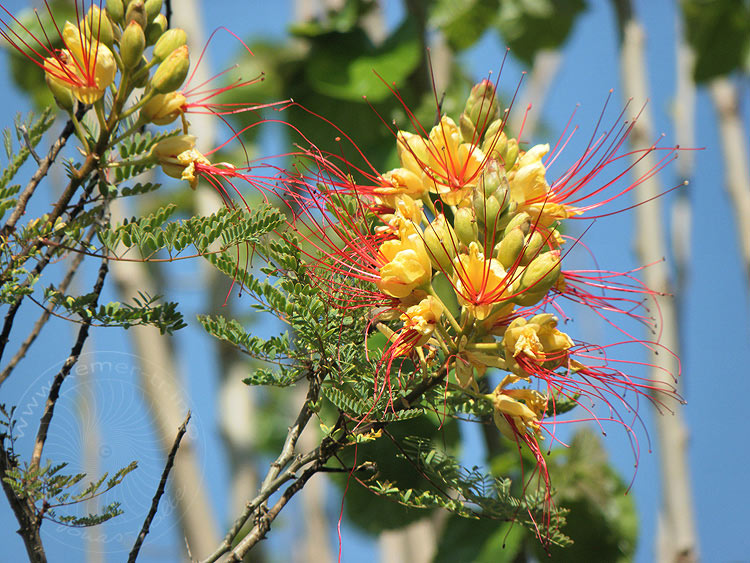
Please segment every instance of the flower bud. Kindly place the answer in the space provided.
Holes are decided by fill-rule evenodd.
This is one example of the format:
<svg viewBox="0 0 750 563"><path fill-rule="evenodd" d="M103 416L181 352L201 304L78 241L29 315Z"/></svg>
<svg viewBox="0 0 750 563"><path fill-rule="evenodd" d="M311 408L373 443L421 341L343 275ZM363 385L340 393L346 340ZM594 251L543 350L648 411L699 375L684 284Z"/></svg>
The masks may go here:
<svg viewBox="0 0 750 563"><path fill-rule="evenodd" d="M140 113L141 119L147 122L151 122L157 125L166 125L172 122L180 116L182 112L182 108L186 102L185 96L177 92L171 92L166 94L158 94L154 96L141 108Z"/></svg>
<svg viewBox="0 0 750 563"><path fill-rule="evenodd" d="M481 134L488 126L492 122L497 118L499 113L496 93L493 84L488 80L483 80L472 88L460 120L461 124L461 132L465 142L469 142L478 143Z"/></svg>
<svg viewBox="0 0 750 563"><path fill-rule="evenodd" d="M490 124L485 133L484 140L482 147L482 151L490 158L501 160L504 153L507 147L507 137L503 130L505 124L503 119L497 119Z"/></svg>
<svg viewBox="0 0 750 563"><path fill-rule="evenodd" d="M159 39L156 43L153 50L153 55L154 59L160 62L167 58L174 50L186 44L187 38L186 32L182 29L178 28L174 28L166 31Z"/></svg>
<svg viewBox="0 0 750 563"><path fill-rule="evenodd" d="M508 139L506 149L504 155L504 159L505 170L508 171L512 169L516 162L518 155L519 151L518 142L516 139Z"/></svg>
<svg viewBox="0 0 750 563"><path fill-rule="evenodd" d="M519 280L516 290L519 294L513 300L518 304L524 306L529 306L534 304L541 300L554 285L560 275L561 267L561 259L559 251L550 251L537 256L525 269Z"/></svg>
<svg viewBox="0 0 750 563"><path fill-rule="evenodd" d="M100 10L97 5L92 5L88 12L84 21L84 33L92 39L108 46L112 47L114 39L113 29L106 10Z"/></svg>
<svg viewBox="0 0 750 563"><path fill-rule="evenodd" d="M505 227L506 221L500 219L506 210L510 201L508 183L496 160L490 160L483 172L477 187L473 192L472 203L476 216L480 223L494 233L498 232Z"/></svg>
<svg viewBox="0 0 750 563"><path fill-rule="evenodd" d="M156 16L160 13L162 8L163 0L146 0L144 5L147 19L148 23L149 22L153 21Z"/></svg>
<svg viewBox="0 0 750 563"><path fill-rule="evenodd" d="M504 237L497 246L497 257L504 268L508 269L515 263L523 249L525 238L524 232L520 226L516 226L508 232L507 229Z"/></svg>
<svg viewBox="0 0 750 563"><path fill-rule="evenodd" d="M189 57L187 45L183 45L172 52L158 67L151 80L151 84L155 91L159 93L168 93L177 90L182 84L187 76L189 69Z"/></svg>
<svg viewBox="0 0 750 563"><path fill-rule="evenodd" d="M452 275L453 269L452 263L457 251L458 243L457 237L452 227L446 220L444 215L440 214L436 218L424 231L424 241L433 266L437 270L444 272L449 276Z"/></svg>
<svg viewBox="0 0 750 563"><path fill-rule="evenodd" d="M454 219L454 224L455 232L460 242L468 246L470 243L478 240L478 228L477 221L472 208L468 207L462 207L457 210Z"/></svg>
<svg viewBox="0 0 750 563"><path fill-rule="evenodd" d="M124 20L126 27L131 21L135 21L142 29L146 27L147 21L145 7L143 0L131 0L127 7Z"/></svg>
<svg viewBox="0 0 750 563"><path fill-rule="evenodd" d="M51 92L58 106L65 111L72 112L75 104L75 98L70 88L65 86L65 84L45 73L45 78L47 85Z"/></svg>
<svg viewBox="0 0 750 563"><path fill-rule="evenodd" d="M539 256L544 243L544 238L540 232L536 231L527 236L525 242L525 247L523 251L523 256L521 262L522 266L528 264L537 257Z"/></svg>
<svg viewBox="0 0 750 563"><path fill-rule="evenodd" d="M504 236L508 236L509 233L516 227L520 227L524 234L524 236L528 234L530 229L531 223L531 219L529 214L525 212L521 212L514 216L509 222L505 229Z"/></svg>
<svg viewBox="0 0 750 563"><path fill-rule="evenodd" d="M144 32L142 27L136 22L131 20L126 27L122 35L120 46L120 52L123 64L126 69L130 70L136 67L139 63L145 49L146 43Z"/></svg>
<svg viewBox="0 0 750 563"><path fill-rule="evenodd" d="M150 24L149 23L145 31L146 41L147 46L154 45L166 30L167 28L167 24L166 15L159 13Z"/></svg>
<svg viewBox="0 0 750 563"><path fill-rule="evenodd" d="M107 12L114 22L118 23L122 23L125 13L125 5L122 0L106 0L106 8Z"/></svg>

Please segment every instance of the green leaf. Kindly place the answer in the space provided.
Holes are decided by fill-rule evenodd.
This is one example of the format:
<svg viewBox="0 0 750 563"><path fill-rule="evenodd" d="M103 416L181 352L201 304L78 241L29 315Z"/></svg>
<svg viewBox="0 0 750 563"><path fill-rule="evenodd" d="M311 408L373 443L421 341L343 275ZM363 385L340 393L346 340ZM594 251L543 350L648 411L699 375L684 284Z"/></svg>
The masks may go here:
<svg viewBox="0 0 750 563"><path fill-rule="evenodd" d="M373 102L380 102L392 96L387 84L393 82L401 82L412 73L421 60L422 50L415 24L408 21L403 24L379 47L374 47L363 30L356 29L348 33L332 33L321 37L315 41L306 66L306 75L312 87L318 92L334 98L351 101L361 100L364 95ZM385 84L376 73L383 77Z"/></svg>
<svg viewBox="0 0 750 563"><path fill-rule="evenodd" d="M544 49L559 49L566 40L577 18L586 8L585 0L503 0L496 24L498 29L513 54L527 64L531 64L537 52Z"/></svg>
<svg viewBox="0 0 750 563"><path fill-rule="evenodd" d="M462 50L470 47L479 40L489 26L497 16L499 5L499 0L438 0L434 5L430 18L430 23L441 30L452 48L458 50Z"/></svg>
<svg viewBox="0 0 750 563"><path fill-rule="evenodd" d="M744 0L682 0L681 4L684 21L686 39L693 49L696 58L693 73L696 82L702 83L739 69L746 63L750 64L746 57L750 58L750 4Z"/></svg>

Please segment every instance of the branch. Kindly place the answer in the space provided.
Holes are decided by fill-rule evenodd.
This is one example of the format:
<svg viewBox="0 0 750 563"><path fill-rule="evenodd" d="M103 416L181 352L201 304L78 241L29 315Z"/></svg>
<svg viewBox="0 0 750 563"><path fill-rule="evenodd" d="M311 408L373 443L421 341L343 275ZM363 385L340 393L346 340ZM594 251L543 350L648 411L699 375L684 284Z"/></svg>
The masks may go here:
<svg viewBox="0 0 750 563"><path fill-rule="evenodd" d="M84 344L88 337L91 322L84 322L79 330L77 339L72 348L69 356L54 379L50 389L43 414L41 418L30 463L30 468L36 468L39 464L56 403L59 397L59 392L63 382L77 362ZM108 261L104 259L99 269L99 273L93 289L94 296L93 307L97 306L99 296L101 293L108 270Z"/></svg>
<svg viewBox="0 0 750 563"><path fill-rule="evenodd" d="M719 77L710 83L710 92L718 114L719 129L721 137L725 167L725 186L731 200L739 237L739 243L746 272L750 278L750 171L747 158L749 151L747 133L744 129L741 116L738 110L740 97L736 86L726 77Z"/></svg>
<svg viewBox="0 0 750 563"><path fill-rule="evenodd" d="M40 520L37 515L35 506L29 499L17 496L10 484L4 480L7 471L16 467L16 460L5 448L4 440L5 436L1 435L3 446L0 450L0 481L20 527L17 532L22 538L30 561L34 563L46 563L46 556L40 535L39 526Z"/></svg>
<svg viewBox="0 0 750 563"><path fill-rule="evenodd" d="M696 561L697 544L687 457L687 433L682 411L676 407L672 416L658 415L654 417L658 432L661 472L662 508L665 525L664 534L659 543L667 550L657 557L662 561ZM664 191L652 175L641 183L640 198L650 204L635 207L636 250L641 262L652 265L643 271L646 285L657 292L654 298L661 313L663 324L661 343L675 354L652 354L651 379L671 385L671 375L680 372L676 359L679 345L678 328L674 301L665 295L670 294L669 275L663 259L666 253L665 236L662 227L661 203L657 196ZM625 96L640 102L646 100L648 90L644 60L644 33L639 23L634 20L629 0L615 0L618 10L618 23L621 30L621 71ZM634 124L630 140L634 146L641 147L650 143L652 138L650 109L646 107ZM634 157L633 171L636 177L647 177L656 166L653 152L643 156Z"/></svg>
<svg viewBox="0 0 750 563"><path fill-rule="evenodd" d="M35 191L41 181L46 175L70 136L74 131L74 126L72 120L68 120L60 135L50 148L46 157L39 162L39 166L37 170L31 178L24 189L18 197L18 201L9 218L2 229L2 234L0 238L7 238L14 229L18 221L24 214L29 200ZM76 118L80 120L88 107L80 104L76 113ZM32 150L30 143L28 148Z"/></svg>
<svg viewBox="0 0 750 563"><path fill-rule="evenodd" d="M25 356L29 349L52 314L53 306L48 306L37 320L32 330L19 348L19 349L0 374L0 386L9 377L12 371L16 366ZM67 270L57 289L61 293L65 293L73 277L78 270L83 259L84 255L76 252ZM83 242L87 245L92 239L98 227L94 225L89 231Z"/></svg>
<svg viewBox="0 0 750 563"><path fill-rule="evenodd" d="M292 479L296 470L312 460L305 461L310 455L299 458L289 469L280 475L281 471L289 464L294 456L294 448L301 433L309 421L313 413L309 405L317 401L320 388L319 383L314 373L308 373L309 388L303 406L299 412L294 424L290 427L280 454L272 464L261 485L259 494L251 501L247 503L242 513L232 525L219 546L209 557L205 559L203 563L213 563L230 550L233 541L252 514L277 490L287 481Z"/></svg>
<svg viewBox="0 0 750 563"><path fill-rule="evenodd" d="M140 548L148 533L152 521L156 514L160 499L164 492L167 480L175 459L182 438L186 432L187 426L191 417L191 412L188 411L186 418L179 428L173 444L168 456L157 490L152 500L151 507L147 515L140 532L128 557L128 563L133 563L136 561Z"/></svg>

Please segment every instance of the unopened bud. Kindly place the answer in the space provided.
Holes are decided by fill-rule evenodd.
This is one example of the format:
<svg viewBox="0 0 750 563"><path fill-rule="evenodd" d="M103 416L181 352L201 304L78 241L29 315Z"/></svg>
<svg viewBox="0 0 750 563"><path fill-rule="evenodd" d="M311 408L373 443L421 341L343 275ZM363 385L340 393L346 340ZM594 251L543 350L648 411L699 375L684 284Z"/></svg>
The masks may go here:
<svg viewBox="0 0 750 563"><path fill-rule="evenodd" d="M477 187L473 192L472 203L475 213L480 223L486 226L491 232L496 233L503 229L507 220L500 220L506 210L510 201L509 189L507 180L497 161L491 159L485 167Z"/></svg>
<svg viewBox="0 0 750 563"><path fill-rule="evenodd" d="M187 38L186 32L182 29L178 28L172 28L163 33L156 43L153 50L153 56L156 61L160 62L167 58L172 52L186 44Z"/></svg>
<svg viewBox="0 0 750 563"><path fill-rule="evenodd" d="M525 246L522 259L520 264L526 265L539 256L544 243L544 238L540 232L536 231L527 236L525 242Z"/></svg>
<svg viewBox="0 0 750 563"><path fill-rule="evenodd" d="M508 232L507 229L505 235L497 247L497 257L504 268L508 269L516 263L519 255L523 249L525 238L525 234L520 226L516 226Z"/></svg>
<svg viewBox="0 0 750 563"><path fill-rule="evenodd" d="M472 208L468 207L461 207L456 212L454 220L454 226L455 232L460 242L468 246L472 242L476 242L478 239L478 228L477 221Z"/></svg>
<svg viewBox="0 0 750 563"><path fill-rule="evenodd" d="M516 227L520 227L524 234L524 236L528 234L530 229L531 223L531 219L529 214L525 212L521 212L514 216L509 222L505 229L504 236L506 236Z"/></svg>
<svg viewBox="0 0 750 563"><path fill-rule="evenodd" d="M153 21L156 16L160 13L162 8L163 0L145 0L145 10L148 23L149 22Z"/></svg>
<svg viewBox="0 0 750 563"><path fill-rule="evenodd" d="M457 253L458 241L457 237L452 227L446 220L444 214L439 214L433 222L424 229L424 241L434 268L446 273L446 275L451 276L453 271L453 259Z"/></svg>
<svg viewBox="0 0 750 563"><path fill-rule="evenodd" d="M143 29L136 21L130 21L123 32L120 44L120 53L124 67L129 70L135 68L139 63L146 46L146 42Z"/></svg>
<svg viewBox="0 0 750 563"><path fill-rule="evenodd" d="M498 114L498 107L495 89L492 83L488 80L483 80L472 88L470 95L466 103L465 108L460 120L461 124L461 131L464 141L469 142L478 143L482 131L486 130L489 124L497 118Z"/></svg>
<svg viewBox="0 0 750 563"><path fill-rule="evenodd" d="M65 111L72 112L75 104L75 98L71 90L67 85L45 73L45 78L47 85L51 92L58 106Z"/></svg>
<svg viewBox="0 0 750 563"><path fill-rule="evenodd" d="M554 285L560 275L561 267L561 257L559 251L550 251L536 257L525 269L519 281L517 291L521 293L513 299L516 303L523 306L529 306L534 304L541 300Z"/></svg>
<svg viewBox="0 0 750 563"><path fill-rule="evenodd" d="M149 23L145 31L146 41L147 46L154 45L166 30L167 28L167 24L166 15L159 13L150 24Z"/></svg>
<svg viewBox="0 0 750 563"><path fill-rule="evenodd" d="M177 92L172 92L165 94L158 94L154 96L141 108L140 115L144 121L151 122L157 125L166 125L172 122L179 117L186 102L185 96Z"/></svg>
<svg viewBox="0 0 750 563"><path fill-rule="evenodd" d="M507 145L507 137L503 130L505 124L503 119L497 119L490 124L485 133L482 150L488 157L500 160L505 152Z"/></svg>
<svg viewBox="0 0 750 563"><path fill-rule="evenodd" d="M159 93L168 93L177 90L182 84L187 76L189 69L189 57L187 44L176 49L161 63L152 77L151 84L155 91Z"/></svg>
<svg viewBox="0 0 750 563"><path fill-rule="evenodd" d="M92 38L92 39L110 47L112 47L114 39L113 29L106 10L100 10L98 6L92 5L88 12L84 21L84 26L85 34Z"/></svg>
<svg viewBox="0 0 750 563"><path fill-rule="evenodd" d="M147 21L144 2L141 0L131 0L127 7L125 15L125 25L127 26L131 21L135 21L142 29L146 27Z"/></svg>
<svg viewBox="0 0 750 563"><path fill-rule="evenodd" d="M512 169L516 162L518 155L519 151L518 142L516 139L508 139L506 149L503 158L506 172Z"/></svg>
<svg viewBox="0 0 750 563"><path fill-rule="evenodd" d="M113 21L118 23L122 23L125 13L125 5L122 0L106 0L106 8L109 15Z"/></svg>

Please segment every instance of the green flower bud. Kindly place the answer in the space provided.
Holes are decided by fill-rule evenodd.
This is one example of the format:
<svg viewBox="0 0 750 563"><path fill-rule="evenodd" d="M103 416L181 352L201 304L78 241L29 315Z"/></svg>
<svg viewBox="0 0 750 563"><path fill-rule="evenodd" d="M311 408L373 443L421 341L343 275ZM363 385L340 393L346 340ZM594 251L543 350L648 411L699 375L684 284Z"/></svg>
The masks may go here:
<svg viewBox="0 0 750 563"><path fill-rule="evenodd" d="M106 10L100 10L97 5L92 5L85 18L84 23L84 34L111 48L114 40L113 29Z"/></svg>
<svg viewBox="0 0 750 563"><path fill-rule="evenodd" d="M520 227L524 234L524 236L528 234L530 229L531 223L531 219L529 214L525 212L521 212L514 216L509 222L505 229L504 236L508 236L509 233L516 227Z"/></svg>
<svg viewBox="0 0 750 563"><path fill-rule="evenodd" d="M431 224L424 229L424 241L434 268L446 273L446 275L451 276L453 272L453 259L457 253L458 243L458 239L452 227L446 220L444 215L440 213Z"/></svg>
<svg viewBox="0 0 750 563"><path fill-rule="evenodd" d="M174 50L186 44L187 40L187 36L185 31L179 28L174 28L168 30L159 38L154 47L153 52L153 56L156 61L160 62L167 58Z"/></svg>
<svg viewBox="0 0 750 563"><path fill-rule="evenodd" d="M60 108L71 113L73 111L75 103L75 98L70 88L65 86L65 84L59 80L51 79L49 74L45 73L45 79L48 87L53 95L55 101Z"/></svg>
<svg viewBox="0 0 750 563"><path fill-rule="evenodd" d="M508 171L512 169L516 162L518 155L519 151L518 142L516 139L508 139L507 146L505 151L503 160L505 165L505 170Z"/></svg>
<svg viewBox="0 0 750 563"><path fill-rule="evenodd" d="M525 269L519 280L517 288L513 288L520 293L513 300L518 304L524 306L529 306L538 303L556 283L561 271L561 259L560 252L556 250L541 254L534 259Z"/></svg>
<svg viewBox="0 0 750 563"><path fill-rule="evenodd" d="M472 242L476 242L478 239L478 228L477 221L472 208L468 207L462 207L457 210L454 220L454 226L455 232L460 242L468 246Z"/></svg>
<svg viewBox="0 0 750 563"><path fill-rule="evenodd" d="M493 84L488 80L483 80L472 88L471 92L467 100L464 111L461 117L461 131L464 141L478 143L482 133L488 126L492 122L498 117L499 112L496 93Z"/></svg>
<svg viewBox="0 0 750 563"><path fill-rule="evenodd" d="M156 16L160 13L162 8L163 0L145 0L145 10L148 22L153 21Z"/></svg>
<svg viewBox="0 0 750 563"><path fill-rule="evenodd" d="M127 7L125 15L125 25L128 25L131 21L135 21L142 29L146 27L147 21L145 7L143 0L131 0Z"/></svg>
<svg viewBox="0 0 750 563"><path fill-rule="evenodd" d="M507 229L505 236L497 246L497 258L506 270L516 263L519 255L522 252L525 240L525 234L520 226L516 226L508 232Z"/></svg>
<svg viewBox="0 0 750 563"><path fill-rule="evenodd" d="M149 23L145 31L146 41L147 46L154 45L166 30L167 28L167 23L166 16L160 13L155 17L153 22Z"/></svg>
<svg viewBox="0 0 750 563"><path fill-rule="evenodd" d="M151 84L155 91L163 94L177 90L182 84L187 76L189 69L189 57L187 45L183 45L172 52L158 67L151 80Z"/></svg>
<svg viewBox="0 0 750 563"><path fill-rule="evenodd" d="M482 151L490 158L501 160L507 146L507 137L503 131L504 123L502 119L497 119L490 124L485 133L484 140L482 147Z"/></svg>
<svg viewBox="0 0 750 563"><path fill-rule="evenodd" d="M472 195L472 205L477 218L481 224L488 228L493 234L498 232L504 228L506 221L500 220L507 208L510 201L509 189L507 179L497 161L490 159L483 172L478 185Z"/></svg>
<svg viewBox="0 0 750 563"><path fill-rule="evenodd" d="M131 20L123 32L120 44L120 52L123 64L126 69L133 69L139 64L146 46L146 42L143 28L135 21Z"/></svg>
<svg viewBox="0 0 750 563"><path fill-rule="evenodd" d="M109 15L115 23L122 23L125 13L125 5L122 0L106 0L106 8Z"/></svg>
<svg viewBox="0 0 750 563"><path fill-rule="evenodd" d="M536 231L527 236L525 242L525 246L522 259L521 264L525 265L529 263L539 256L544 243L544 238L540 232Z"/></svg>

